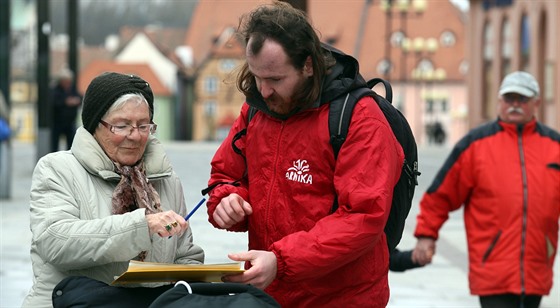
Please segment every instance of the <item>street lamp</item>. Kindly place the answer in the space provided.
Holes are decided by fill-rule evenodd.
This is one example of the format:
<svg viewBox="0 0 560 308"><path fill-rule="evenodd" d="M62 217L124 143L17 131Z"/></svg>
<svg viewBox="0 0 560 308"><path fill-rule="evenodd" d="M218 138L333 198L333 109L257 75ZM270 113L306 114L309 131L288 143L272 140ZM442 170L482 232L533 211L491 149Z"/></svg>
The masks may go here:
<svg viewBox="0 0 560 308"><path fill-rule="evenodd" d="M416 18L421 16L425 11L427 7L427 0L381 0L381 8L386 14L386 44L384 64L384 78L389 80L392 68L391 53L391 49L392 45L401 49L400 60L400 70L399 74L400 88L400 95L397 105L401 108L405 105L400 103L405 101L406 92L408 78L407 67L407 57L409 52L412 48L412 42L408 36L407 22L409 18ZM393 34L391 29L393 12L395 12L400 19L400 30Z"/></svg>
<svg viewBox="0 0 560 308"><path fill-rule="evenodd" d="M403 45L408 37L407 32L407 19L413 17L418 17L423 14L427 7L427 0L380 0L380 9L386 13L386 37L385 54L383 68L386 68L383 72L385 79L390 80L390 72L392 68L391 55L391 44L395 44L396 46L401 48L402 54L401 56L402 60L401 78L402 80L406 79L406 54L407 50L405 45ZM401 28L396 37L392 38L392 19L394 9L397 12L401 22Z"/></svg>
<svg viewBox="0 0 560 308"><path fill-rule="evenodd" d="M411 77L415 82L417 102L415 106L416 111L414 115L415 118L414 131L417 135L417 140L423 139L424 131L425 115L430 113L430 111L433 106L430 95L433 94L431 90L432 84L435 81L442 81L445 77L445 71L442 69L436 69L432 61L432 57L439 47L437 39L431 38L415 37L417 38L412 39L411 47L416 57L416 62L415 67L411 73ZM419 82L422 86L426 84L430 87L430 91L425 91L420 96L417 85ZM429 94L425 92L430 92Z"/></svg>

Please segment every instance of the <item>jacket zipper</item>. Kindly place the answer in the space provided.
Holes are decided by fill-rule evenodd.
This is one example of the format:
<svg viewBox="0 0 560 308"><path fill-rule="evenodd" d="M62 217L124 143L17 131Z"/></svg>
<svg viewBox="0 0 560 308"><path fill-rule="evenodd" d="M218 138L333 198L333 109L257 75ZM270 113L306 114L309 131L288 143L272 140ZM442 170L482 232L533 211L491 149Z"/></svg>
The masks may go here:
<svg viewBox="0 0 560 308"><path fill-rule="evenodd" d="M272 185L271 185L269 190L267 199L265 217L267 222L269 218L270 208L271 204L272 192L274 189L276 178L278 163L280 147L280 142L282 138L283 130L285 126L285 121L282 121L281 124L279 136L277 142L275 154L274 161L272 176L271 181ZM268 241L269 233L267 228L265 228L265 235L263 243L268 243Z"/></svg>
<svg viewBox="0 0 560 308"><path fill-rule="evenodd" d="M524 264L524 260L526 239L527 217L528 206L527 208L528 197L527 178L525 159L523 149L523 142L522 138L523 132L523 125L519 125L517 129L518 133L517 140L518 138L518 148L520 157L523 186L523 210L522 221L521 244L520 258L521 282L521 295L525 294L525 285Z"/></svg>

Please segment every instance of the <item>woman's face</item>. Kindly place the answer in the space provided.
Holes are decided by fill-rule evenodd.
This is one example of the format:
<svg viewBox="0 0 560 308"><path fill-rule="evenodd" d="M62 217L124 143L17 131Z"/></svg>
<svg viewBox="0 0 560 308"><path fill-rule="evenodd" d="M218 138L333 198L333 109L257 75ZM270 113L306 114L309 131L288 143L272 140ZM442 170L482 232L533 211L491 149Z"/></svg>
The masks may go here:
<svg viewBox="0 0 560 308"><path fill-rule="evenodd" d="M143 133L136 129L137 126L150 123L150 116L148 104L144 102L140 103L128 100L122 107L107 114L101 119L108 124L100 123L93 135L110 159L122 165L134 165L143 157L150 132ZM110 126L123 126L131 125L136 128L123 135L113 133Z"/></svg>

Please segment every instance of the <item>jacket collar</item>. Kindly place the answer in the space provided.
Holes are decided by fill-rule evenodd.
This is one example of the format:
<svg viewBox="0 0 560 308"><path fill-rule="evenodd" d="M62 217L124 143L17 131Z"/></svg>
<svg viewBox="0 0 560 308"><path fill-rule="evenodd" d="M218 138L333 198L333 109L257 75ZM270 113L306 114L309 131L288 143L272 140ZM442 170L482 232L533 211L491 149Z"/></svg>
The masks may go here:
<svg viewBox="0 0 560 308"><path fill-rule="evenodd" d="M536 128L537 124L537 122L535 118L534 118L530 121L524 124L522 124L508 123L503 121L498 118L498 122L501 127L506 131L516 133L522 132L523 134L528 133L534 132Z"/></svg>

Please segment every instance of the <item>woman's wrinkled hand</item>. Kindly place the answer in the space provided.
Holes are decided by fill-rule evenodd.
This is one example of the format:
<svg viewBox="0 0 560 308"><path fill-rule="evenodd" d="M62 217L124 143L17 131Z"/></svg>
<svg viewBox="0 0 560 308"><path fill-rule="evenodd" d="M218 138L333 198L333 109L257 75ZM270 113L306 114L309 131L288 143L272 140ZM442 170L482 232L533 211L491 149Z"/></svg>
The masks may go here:
<svg viewBox="0 0 560 308"><path fill-rule="evenodd" d="M162 237L170 237L176 235L182 235L187 229L189 225L187 221L180 215L171 210L168 211L146 215L148 226L150 232L150 236L157 233Z"/></svg>

